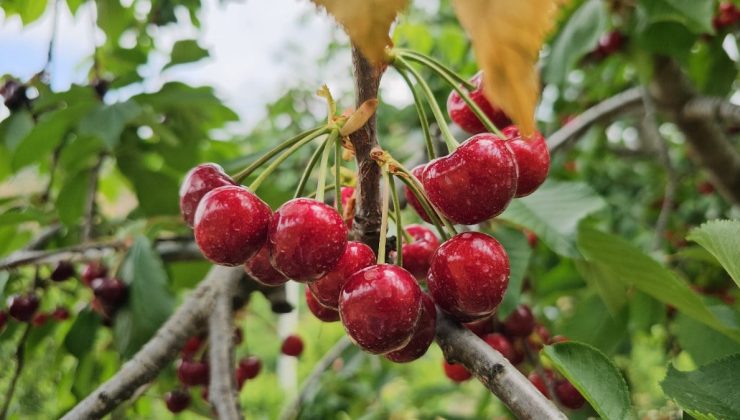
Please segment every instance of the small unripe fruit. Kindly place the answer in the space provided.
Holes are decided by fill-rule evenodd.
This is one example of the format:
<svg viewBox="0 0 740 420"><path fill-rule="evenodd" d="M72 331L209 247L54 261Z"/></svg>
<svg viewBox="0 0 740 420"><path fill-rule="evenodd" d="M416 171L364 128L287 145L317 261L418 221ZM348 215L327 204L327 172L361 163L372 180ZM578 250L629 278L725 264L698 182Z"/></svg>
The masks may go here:
<svg viewBox="0 0 740 420"><path fill-rule="evenodd" d="M454 382L459 383L469 380L473 375L461 364L453 364L443 361L443 366L445 374L448 378Z"/></svg>

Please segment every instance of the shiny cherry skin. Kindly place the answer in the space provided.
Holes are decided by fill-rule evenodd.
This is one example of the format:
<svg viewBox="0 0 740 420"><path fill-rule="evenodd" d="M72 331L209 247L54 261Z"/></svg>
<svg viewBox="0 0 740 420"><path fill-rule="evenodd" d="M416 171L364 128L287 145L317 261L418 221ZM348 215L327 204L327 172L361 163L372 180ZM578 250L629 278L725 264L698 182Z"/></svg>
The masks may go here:
<svg viewBox="0 0 740 420"><path fill-rule="evenodd" d="M209 365L204 361L182 360L177 370L177 375L179 380L183 385L190 386L208 385L209 381Z"/></svg>
<svg viewBox="0 0 740 420"><path fill-rule="evenodd" d="M289 279L273 267L270 261L269 254L269 249L266 243L257 253L245 263L244 268L246 273L259 283L266 286L278 286L286 283Z"/></svg>
<svg viewBox="0 0 740 420"><path fill-rule="evenodd" d="M231 266L235 266L243 264L257 253L265 243L271 214L269 206L247 188L239 186L223 186L210 191L202 199L196 211L194 232L196 241L204 256L216 264Z"/></svg>
<svg viewBox="0 0 740 420"><path fill-rule="evenodd" d="M343 254L333 269L317 280L309 284L309 288L318 303L328 308L337 310L339 305L339 298L342 288L350 276L361 269L368 267L374 264L376 260L375 255L371 248L361 242L349 241L345 249Z"/></svg>
<svg viewBox="0 0 740 420"><path fill-rule="evenodd" d="M436 328L436 308L434 303L430 296L422 292L422 302L423 300L422 312L416 327L416 330L408 344L401 349L387 353L385 357L390 360L397 363L406 363L418 359L424 355L434 340Z"/></svg>
<svg viewBox="0 0 740 420"><path fill-rule="evenodd" d="M58 282L64 281L76 275L74 266L71 262L67 261L60 261L56 266L52 272L49 278L53 281Z"/></svg>
<svg viewBox="0 0 740 420"><path fill-rule="evenodd" d="M464 382L470 379L473 375L461 364L453 364L443 360L443 367L445 375L451 380L456 383Z"/></svg>
<svg viewBox="0 0 740 420"><path fill-rule="evenodd" d="M453 90L448 97L447 106L447 110L451 120L467 132L471 134L477 134L487 131L484 125L476 116L457 92ZM470 83L476 88L468 93L471 98L496 127L504 127L511 124L511 120L504 112L501 108L492 104L484 95L483 80L483 72L481 71L470 79Z"/></svg>
<svg viewBox="0 0 740 420"><path fill-rule="evenodd" d="M433 256L427 280L430 293L440 308L462 322L469 322L489 316L493 313L502 299L508 285L510 269L508 256L500 243L488 235L478 232L465 232L455 236L440 246Z"/></svg>
<svg viewBox="0 0 740 420"><path fill-rule="evenodd" d="M422 292L414 277L403 268L388 264L382 264L368 267L353 274L344 285L339 300L339 311L342 323L349 337L362 349L372 354L383 354L400 349L408 344L415 332L423 308Z"/></svg>
<svg viewBox="0 0 740 420"><path fill-rule="evenodd" d="M187 173L179 189L181 215L188 226L193 227L197 208L201 200L207 193L216 188L224 186L233 186L237 184L226 174L221 166L213 163L200 164Z"/></svg>
<svg viewBox="0 0 740 420"><path fill-rule="evenodd" d="M286 337L283 342L281 348L281 352L285 355L297 357L301 355L303 351L304 347L303 340L297 335L293 334Z"/></svg>
<svg viewBox="0 0 740 420"><path fill-rule="evenodd" d="M439 240L432 230L427 227L417 224L413 224L405 227L406 232L415 240L410 243L405 243L402 245L403 267L417 278L425 278L429 268L432 255L440 245Z"/></svg>
<svg viewBox="0 0 740 420"><path fill-rule="evenodd" d="M90 286L93 280L97 278L106 277L108 272L107 266L100 261L94 261L89 263L84 267L80 277L82 281L85 285Z"/></svg>
<svg viewBox="0 0 740 420"><path fill-rule="evenodd" d="M482 337L489 333L494 332L494 326L493 315L478 320L463 324L466 328L475 334L479 337Z"/></svg>
<svg viewBox="0 0 740 420"><path fill-rule="evenodd" d="M507 316L503 323L503 327L506 334L511 337L524 337L528 336L533 332L535 325L535 319L529 306L522 304L517 306L513 312Z"/></svg>
<svg viewBox="0 0 740 420"><path fill-rule="evenodd" d="M512 153L504 140L492 134L485 133L473 136L467 140L448 156L437 158L427 164L422 175L422 184L431 203L446 217L456 223L468 225L480 223L498 215L506 209L517 190L517 166Z"/></svg>
<svg viewBox="0 0 740 420"><path fill-rule="evenodd" d="M518 179L515 197L524 197L534 192L546 179L550 166L550 157L547 145L544 138L538 130L529 138L523 138L515 125L504 128L503 133L506 138L507 144L512 153L518 169Z"/></svg>
<svg viewBox="0 0 740 420"><path fill-rule="evenodd" d="M331 270L341 258L347 245L347 228L342 218L334 208L316 200L304 198L297 198L284 203L275 213L269 225L268 243L272 265L286 276L300 282L312 281L322 276Z"/></svg>
<svg viewBox="0 0 740 420"><path fill-rule="evenodd" d="M114 307L121 306L127 295L127 287L124 282L117 278L112 278L104 277L95 279L91 284L94 295L104 304Z"/></svg>
<svg viewBox="0 0 740 420"><path fill-rule="evenodd" d="M187 391L181 390L174 390L166 393L164 398L167 407L170 412L174 413L178 413L186 409L190 405L191 399L190 395Z"/></svg>
<svg viewBox="0 0 740 420"><path fill-rule="evenodd" d="M310 290L307 287L305 290L305 297L308 308L315 317L324 322L334 322L339 320L339 314L337 310L326 307L320 304L316 299Z"/></svg>
<svg viewBox="0 0 740 420"><path fill-rule="evenodd" d="M431 223L431 218L426 212L421 204L412 191L404 183L404 194L407 201L419 216L423 220L428 223ZM420 183L421 181L422 175L427 164L422 164L415 167L411 170L412 175L418 179Z"/></svg>
<svg viewBox="0 0 740 420"><path fill-rule="evenodd" d="M517 358L516 351L512 343L503 335L499 333L492 333L484 336L483 339L487 344L500 353L508 360L513 363Z"/></svg>
<svg viewBox="0 0 740 420"><path fill-rule="evenodd" d="M8 314L17 321L24 322L30 322L33 318L34 314L39 307L40 301L37 295L33 293L29 293L25 295L13 295L7 300Z"/></svg>
<svg viewBox="0 0 740 420"><path fill-rule="evenodd" d="M258 376L260 372L262 367L262 363L260 358L256 356L250 356L243 358L239 361L238 368L244 372L246 379L253 379Z"/></svg>
<svg viewBox="0 0 740 420"><path fill-rule="evenodd" d="M559 401L567 408L575 410L580 409L584 405L585 401L584 397L580 393L569 381L564 379L556 382L555 387L555 393Z"/></svg>

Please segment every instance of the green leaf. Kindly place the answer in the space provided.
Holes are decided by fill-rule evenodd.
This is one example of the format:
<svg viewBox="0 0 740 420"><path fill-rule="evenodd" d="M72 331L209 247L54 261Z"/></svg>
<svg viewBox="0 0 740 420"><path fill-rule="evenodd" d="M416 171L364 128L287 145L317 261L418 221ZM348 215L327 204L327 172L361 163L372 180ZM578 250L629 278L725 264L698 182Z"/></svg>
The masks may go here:
<svg viewBox="0 0 740 420"><path fill-rule="evenodd" d="M137 236L124 261L119 272L119 276L128 286L128 305L117 313L114 330L116 346L121 354L127 358L133 355L142 345L146 343L172 312L174 307L174 300L167 288L167 274L158 255L152 248L150 241L145 236Z"/></svg>
<svg viewBox="0 0 740 420"><path fill-rule="evenodd" d="M656 22L639 32L637 37L637 43L643 50L660 54L671 55L683 59L688 57L691 52L691 48L697 39L697 35L688 30L687 27L676 22Z"/></svg>
<svg viewBox="0 0 740 420"><path fill-rule="evenodd" d="M608 22L608 15L605 4L600 0L587 0L574 12L562 29L552 45L552 49L546 63L543 75L545 81L554 84L562 84L570 70L577 64L578 60L590 52L597 43L601 34L606 30Z"/></svg>
<svg viewBox="0 0 740 420"><path fill-rule="evenodd" d="M543 352L552 361L555 368L576 387L600 416L607 420L616 419L620 420L633 418L631 407L629 390L623 376L611 360L598 350L584 343L572 342L567 342L544 347Z"/></svg>
<svg viewBox="0 0 740 420"><path fill-rule="evenodd" d="M199 46L196 40L180 40L175 43L172 49L170 62L163 68L166 69L179 64L195 62L209 56L209 52Z"/></svg>
<svg viewBox="0 0 740 420"><path fill-rule="evenodd" d="M697 34L714 32L711 22L714 12L714 1L710 0L643 0L639 2L639 7L644 14L648 22L652 23L666 21L673 21L685 25L688 29Z"/></svg>
<svg viewBox="0 0 740 420"><path fill-rule="evenodd" d="M97 331L101 323L99 315L89 308L85 308L78 314L64 339L64 346L70 354L74 355L80 361L83 357L92 351Z"/></svg>
<svg viewBox="0 0 740 420"><path fill-rule="evenodd" d="M610 278L635 287L647 294L667 304L672 305L685 314L723 333L736 340L740 341L740 332L721 320L717 315L708 308L699 296L691 290L685 282L676 277L673 273L620 237L598 231L592 228L582 227L579 232L578 245L581 252L588 261L599 265L605 270L611 271Z"/></svg>
<svg viewBox="0 0 740 420"><path fill-rule="evenodd" d="M569 316L564 317L560 332L574 341L584 342L594 346L606 354L613 354L627 337L628 310L624 309L612 315L599 297L591 295L586 298L578 301L574 312Z"/></svg>
<svg viewBox="0 0 740 420"><path fill-rule="evenodd" d="M2 138L5 145L9 151L14 151L22 139L25 138L34 127L34 121L29 111L23 110L12 114L0 124L0 135Z"/></svg>
<svg viewBox="0 0 740 420"><path fill-rule="evenodd" d="M67 5L72 15L76 15L76 13L79 8L85 1L86 0L67 0Z"/></svg>
<svg viewBox="0 0 740 420"><path fill-rule="evenodd" d="M501 320L514 310L519 303L523 280L527 270L532 252L531 248L526 237L521 231L506 228L496 229L493 236L504 246L509 258L510 270L509 284L503 299L496 312Z"/></svg>
<svg viewBox="0 0 740 420"><path fill-rule="evenodd" d="M701 367L691 372L683 372L676 370L673 366L669 367L666 377L660 384L667 396L676 401L679 406L694 417L700 419L740 419L740 358L740 354L735 354Z"/></svg>
<svg viewBox="0 0 740 420"><path fill-rule="evenodd" d="M613 279L611 271L599 264L582 260L576 260L575 264L578 271L585 280L594 288L606 305L610 313L614 315L618 313L623 307L627 301L626 288L618 279Z"/></svg>
<svg viewBox="0 0 740 420"><path fill-rule="evenodd" d="M7 0L2 2L2 7L7 15L11 16L15 14L19 15L24 25L27 25L35 21L41 17L46 9L47 4L47 0Z"/></svg>
<svg viewBox="0 0 740 420"><path fill-rule="evenodd" d="M686 239L696 242L712 254L729 274L740 288L740 258L738 258L740 250L740 220L715 220L704 223L700 227L692 229Z"/></svg>
<svg viewBox="0 0 740 420"><path fill-rule="evenodd" d="M90 182L90 174L88 170L83 170L71 176L66 177L65 181L57 197L56 206L61 222L66 226L70 228L79 223L85 211L85 204Z"/></svg>
<svg viewBox="0 0 740 420"><path fill-rule="evenodd" d="M730 92L732 85L735 80L738 70L736 63L731 59L725 50L723 44L724 37L716 36L706 42L696 43L689 58L688 65L688 74L701 92L707 95L724 96Z"/></svg>
<svg viewBox="0 0 740 420"><path fill-rule="evenodd" d="M36 208L27 207L29 208L25 208L8 210L0 214L0 226L11 226L26 222L34 221L44 225L51 221L51 216Z"/></svg>
<svg viewBox="0 0 740 420"><path fill-rule="evenodd" d="M532 195L519 199L513 200L507 209L499 218L518 224L532 231L555 252L563 256L575 258L580 256L575 245L575 240L578 223L588 215L604 208L607 203L600 197L586 184L577 182L567 182L547 181Z"/></svg>
<svg viewBox="0 0 740 420"><path fill-rule="evenodd" d="M118 143L122 132L126 124L140 115L142 110L140 106L132 100L127 101L110 105L101 105L89 113L80 121L79 130L79 134L93 136L99 138L110 149L114 148Z"/></svg>
<svg viewBox="0 0 740 420"><path fill-rule="evenodd" d="M4 291L10 277L10 272L6 270L1 272L0 273L0 301L4 301Z"/></svg>
<svg viewBox="0 0 740 420"><path fill-rule="evenodd" d="M689 353L694 361L697 365L702 365L731 354L740 353L740 344L713 330L707 328L702 324L680 313L678 313L674 321L673 326L675 330L675 334L681 349ZM711 342L711 346L706 344Z"/></svg>

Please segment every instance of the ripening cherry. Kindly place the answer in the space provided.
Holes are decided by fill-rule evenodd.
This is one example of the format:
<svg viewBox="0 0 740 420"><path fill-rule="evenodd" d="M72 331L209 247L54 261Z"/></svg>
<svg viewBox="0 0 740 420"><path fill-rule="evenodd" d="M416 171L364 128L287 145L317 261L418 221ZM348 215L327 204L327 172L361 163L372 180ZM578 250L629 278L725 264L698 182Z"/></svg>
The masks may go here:
<svg viewBox="0 0 740 420"><path fill-rule="evenodd" d="M585 401L584 397L580 393L569 381L564 379L556 382L555 387L555 393L559 401L566 407L575 410L580 408L584 405Z"/></svg>
<svg viewBox="0 0 740 420"><path fill-rule="evenodd" d="M39 307L40 301L37 295L33 293L29 293L25 295L14 295L9 298L7 302L8 312L9 315L18 321L23 322L30 322L32 319L34 314Z"/></svg>
<svg viewBox="0 0 740 420"><path fill-rule="evenodd" d="M425 278L429 269L432 255L440 245L439 240L432 230L424 226L416 224L405 226L404 230L414 239L411 243L404 242L402 246L403 267L417 278Z"/></svg>
<svg viewBox="0 0 740 420"><path fill-rule="evenodd" d="M356 272L375 263L376 257L372 249L361 242L349 241L341 257L334 267L327 273L315 281L310 283L308 287L318 303L328 308L338 310L340 292L349 277Z"/></svg>
<svg viewBox="0 0 740 420"><path fill-rule="evenodd" d="M93 280L97 278L106 277L108 272L108 270L104 263L100 261L91 261L84 267L80 277L82 281L85 285L90 286Z"/></svg>
<svg viewBox="0 0 740 420"><path fill-rule="evenodd" d="M339 314L337 310L326 307L320 304L313 295L311 291L307 287L305 290L305 297L307 305L312 314L317 318L323 322L335 322L339 320Z"/></svg>
<svg viewBox="0 0 740 420"><path fill-rule="evenodd" d="M398 350L387 353L385 357L390 360L397 363L405 363L413 361L423 356L427 351L434 339L436 328L436 308L432 299L426 294L422 292L422 302L423 300L422 312L412 337L408 344Z"/></svg>
<svg viewBox="0 0 740 420"><path fill-rule="evenodd" d="M537 372L533 371L528 376L529 381L530 381L541 394L550 399L550 396L547 387L543 378ZM552 372L545 372L548 373L552 376Z"/></svg>
<svg viewBox="0 0 740 420"><path fill-rule="evenodd" d="M184 385L189 386L208 385L209 381L209 365L203 361L181 360L177 370L177 375L180 382Z"/></svg>
<svg viewBox="0 0 740 420"><path fill-rule="evenodd" d="M127 287L124 282L117 278L102 277L104 278L97 278L91 282L91 287L95 296L104 304L113 307L117 307L121 305L126 298L127 294Z"/></svg>
<svg viewBox="0 0 740 420"><path fill-rule="evenodd" d="M168 391L165 395L165 402L167 407L170 412L174 413L178 413L186 409L190 405L191 399L190 394L186 391L177 389L179 390Z"/></svg>
<svg viewBox="0 0 740 420"><path fill-rule="evenodd" d="M267 286L278 286L286 283L289 279L273 267L270 261L267 243L259 250L259 252L247 261L244 266L245 272L249 275L256 281L261 284Z"/></svg>
<svg viewBox="0 0 740 420"><path fill-rule="evenodd" d="M75 274L75 270L74 266L71 262L67 261L59 261L50 276L50 280L57 282L61 282L73 277Z"/></svg>
<svg viewBox="0 0 740 420"><path fill-rule="evenodd" d="M202 347L203 342L202 338L197 336L191 336L186 342L181 351L181 355L182 359L189 360L193 358L193 357L198 351Z"/></svg>
<svg viewBox="0 0 740 420"><path fill-rule="evenodd" d="M250 356L243 358L239 361L238 368L242 370L246 379L252 379L256 377L260 373L262 365L260 358L256 356Z"/></svg>
<svg viewBox="0 0 740 420"><path fill-rule="evenodd" d="M448 378L454 382L459 383L464 382L470 379L473 375L461 364L453 364L443 360L443 367L445 374Z"/></svg>
<svg viewBox="0 0 740 420"><path fill-rule="evenodd" d="M31 324L36 327L40 327L44 325L49 319L49 314L42 312L36 312L31 320Z"/></svg>
<svg viewBox="0 0 740 420"><path fill-rule="evenodd" d="M281 347L281 351L284 355L297 357L301 355L303 351L304 347L303 340L298 335L292 334L286 337L283 342Z"/></svg>
<svg viewBox="0 0 740 420"><path fill-rule="evenodd" d="M536 323L530 308L525 303L517 306L513 312L504 320L503 324L504 330L509 337L525 337L529 335L533 332Z"/></svg>
<svg viewBox="0 0 740 420"><path fill-rule="evenodd" d="M213 163L200 164L187 173L179 189L181 215L188 226L193 228L196 210L201 200L207 193L216 188L224 186L233 186L237 184L226 174L221 166Z"/></svg>
<svg viewBox="0 0 740 420"><path fill-rule="evenodd" d="M529 138L522 137L517 126L509 126L504 129L503 133L506 138L506 143L511 151L518 168L518 178L515 197L524 197L534 192L546 179L550 165L550 157L547 145L544 138L538 130Z"/></svg>
<svg viewBox="0 0 740 420"><path fill-rule="evenodd" d="M508 360L512 363L517 360L517 356L516 351L512 343L503 335L499 333L486 334L483 339L487 344L500 353Z"/></svg>
<svg viewBox="0 0 740 420"><path fill-rule="evenodd" d="M447 110L451 120L467 132L471 134L477 134L487 131L485 127L457 92L453 90L448 97L447 106ZM485 97L483 83L483 72L481 71L470 79L470 83L476 87L468 93L473 102L477 105L496 127L504 127L511 124L511 120L504 112L501 108L493 104Z"/></svg>

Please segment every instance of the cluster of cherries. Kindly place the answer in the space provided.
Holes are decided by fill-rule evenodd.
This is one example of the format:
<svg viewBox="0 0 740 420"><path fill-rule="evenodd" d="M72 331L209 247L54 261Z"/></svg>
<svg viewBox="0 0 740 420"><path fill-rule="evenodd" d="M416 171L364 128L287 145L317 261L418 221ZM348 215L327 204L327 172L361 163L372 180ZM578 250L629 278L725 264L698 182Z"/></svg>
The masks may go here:
<svg viewBox="0 0 740 420"><path fill-rule="evenodd" d="M740 19L740 11L734 3L726 1L719 4L718 12L713 18L712 22L715 29L720 30L733 27Z"/></svg>

